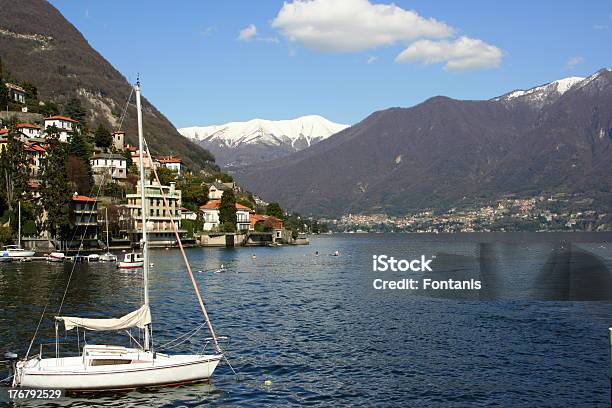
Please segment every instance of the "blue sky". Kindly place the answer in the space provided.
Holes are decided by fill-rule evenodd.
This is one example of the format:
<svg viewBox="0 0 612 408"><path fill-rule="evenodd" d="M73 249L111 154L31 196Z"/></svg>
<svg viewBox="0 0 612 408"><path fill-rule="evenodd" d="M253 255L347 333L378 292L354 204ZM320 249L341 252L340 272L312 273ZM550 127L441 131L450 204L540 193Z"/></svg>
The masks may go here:
<svg viewBox="0 0 612 408"><path fill-rule="evenodd" d="M612 66L612 1L594 0L585 5L580 2L560 1L411 1L395 0L393 8L390 1L342 0L286 1L259 0L223 1L146 1L50 0L83 34L88 42L132 82L140 72L144 94L178 127L215 124L256 118L287 119L308 114L319 114L337 122L354 124L374 111L396 106L411 106L438 94L460 99L485 99L519 88L526 88L569 76L585 76L601 68Z"/></svg>

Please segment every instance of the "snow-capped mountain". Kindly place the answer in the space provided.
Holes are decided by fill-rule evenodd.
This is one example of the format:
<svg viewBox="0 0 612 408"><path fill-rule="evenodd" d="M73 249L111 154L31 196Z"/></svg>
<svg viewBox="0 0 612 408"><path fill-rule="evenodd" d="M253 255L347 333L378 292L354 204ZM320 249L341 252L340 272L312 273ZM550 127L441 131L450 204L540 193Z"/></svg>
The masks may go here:
<svg viewBox="0 0 612 408"><path fill-rule="evenodd" d="M554 102L563 94L572 88L580 84L588 78L573 76L557 80L544 85L538 86L525 90L516 90L492 99L498 101L502 101L510 104L521 103L526 103L534 107L539 108Z"/></svg>
<svg viewBox="0 0 612 408"><path fill-rule="evenodd" d="M349 125L334 123L321 116L315 115L309 115L290 120L282 120L276 121L260 119L255 119L244 122L232 122L220 125L187 127L178 129L182 135L199 143L210 150L215 156L219 165L227 167L246 165L283 156L304 149L345 129Z"/></svg>

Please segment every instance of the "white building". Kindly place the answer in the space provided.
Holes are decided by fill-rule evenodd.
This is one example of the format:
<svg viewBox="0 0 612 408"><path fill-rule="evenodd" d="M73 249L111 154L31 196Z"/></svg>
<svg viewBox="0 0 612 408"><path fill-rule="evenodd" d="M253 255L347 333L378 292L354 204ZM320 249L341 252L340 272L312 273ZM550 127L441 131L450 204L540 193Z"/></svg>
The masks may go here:
<svg viewBox="0 0 612 408"><path fill-rule="evenodd" d="M184 164L183 166L182 161L179 157L173 156L161 156L157 158L157 160L161 166L168 168L175 172L179 176L183 175L184 168Z"/></svg>
<svg viewBox="0 0 612 408"><path fill-rule="evenodd" d="M220 224L220 209L221 200L218 199L208 200L206 204L201 206L200 210L202 213L204 222L203 229L206 231L215 231L219 230ZM236 212L237 218L236 231L248 231L250 227L250 216L253 210L236 202Z"/></svg>
<svg viewBox="0 0 612 408"><path fill-rule="evenodd" d="M31 139L34 138L41 138L42 136L42 131L41 127L28 123L18 123L16 126L17 130L21 133L26 137Z"/></svg>
<svg viewBox="0 0 612 408"><path fill-rule="evenodd" d="M80 130L80 125L78 121L68 117L56 115L44 119L44 124L45 132L49 127L53 126L57 127L60 132L59 140L63 142L68 142L73 132Z"/></svg>
<svg viewBox="0 0 612 408"><path fill-rule="evenodd" d="M181 191L176 188L174 182L167 186L161 186L155 182L145 186L147 229L148 238L151 244L155 246L173 246L177 244L172 224L172 220L176 225L181 235L187 231L181 229ZM137 242L141 239L142 233L141 196L139 183L137 185L137 192L133 194L127 194L126 196L128 203L126 207L130 210L130 227L128 231L133 242ZM162 195L161 190L163 190L169 205L167 210Z"/></svg>
<svg viewBox="0 0 612 408"><path fill-rule="evenodd" d="M101 184L103 181L108 182L112 180L117 181L124 181L127 176L127 159L123 156L119 154L99 153L91 157L90 162L96 183Z"/></svg>
<svg viewBox="0 0 612 408"><path fill-rule="evenodd" d="M196 212L193 211L183 207L181 207L181 218L184 220L197 220L197 216Z"/></svg>

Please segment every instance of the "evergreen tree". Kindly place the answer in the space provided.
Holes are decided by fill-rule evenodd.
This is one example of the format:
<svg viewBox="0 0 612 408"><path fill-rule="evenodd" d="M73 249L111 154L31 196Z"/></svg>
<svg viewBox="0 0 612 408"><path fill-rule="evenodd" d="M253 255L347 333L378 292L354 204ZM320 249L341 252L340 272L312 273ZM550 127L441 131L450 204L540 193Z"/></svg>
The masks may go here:
<svg viewBox="0 0 612 408"><path fill-rule="evenodd" d="M19 200L22 199L27 192L27 188L29 177L29 172L28 159L23 144L19 139L20 134L16 130L15 126L11 126L8 133L6 146L2 151L0 155L0 179L1 193L8 207L9 211L13 211L16 207Z"/></svg>
<svg viewBox="0 0 612 408"><path fill-rule="evenodd" d="M1 77L0 80L0 109L1 107L3 111L7 106L9 102L9 94L8 89L5 84L3 79Z"/></svg>
<svg viewBox="0 0 612 408"><path fill-rule="evenodd" d="M227 232L231 232L235 231L237 221L236 208L236 199L233 190L228 190L223 193L221 200L219 211L219 216L220 222L222 226L223 231Z"/></svg>
<svg viewBox="0 0 612 408"><path fill-rule="evenodd" d="M5 109L8 103L8 97L9 99L8 90L5 85L5 81L4 79L2 61L0 56L0 107L1 109Z"/></svg>
<svg viewBox="0 0 612 408"><path fill-rule="evenodd" d="M77 98L70 98L66 104L64 110L65 115L77 120L83 124L85 121L87 113L85 109L83 108L79 99Z"/></svg>
<svg viewBox="0 0 612 408"><path fill-rule="evenodd" d="M63 240L67 239L67 235L70 227L69 218L69 202L71 194L66 185L67 176L67 153L66 148L59 140L59 130L54 126L47 128L48 154L47 159L43 162L42 169L41 202L48 215L47 219L46 226L52 237L59 238Z"/></svg>
<svg viewBox="0 0 612 408"><path fill-rule="evenodd" d="M91 152L91 147L80 132L78 131L73 133L68 146L68 159L67 163L68 167L68 174L70 182L72 182L74 189L80 193L84 194L88 193L93 183L93 173L90 162Z"/></svg>
<svg viewBox="0 0 612 408"><path fill-rule="evenodd" d="M279 219L283 220L284 218L284 213L282 209L279 204L280 203L274 202L271 203L267 205L266 214L270 216L273 216Z"/></svg>
<svg viewBox="0 0 612 408"><path fill-rule="evenodd" d="M97 129L95 130L94 135L94 140L97 147L104 148L109 148L112 144L113 141L111 133L103 126L99 125Z"/></svg>

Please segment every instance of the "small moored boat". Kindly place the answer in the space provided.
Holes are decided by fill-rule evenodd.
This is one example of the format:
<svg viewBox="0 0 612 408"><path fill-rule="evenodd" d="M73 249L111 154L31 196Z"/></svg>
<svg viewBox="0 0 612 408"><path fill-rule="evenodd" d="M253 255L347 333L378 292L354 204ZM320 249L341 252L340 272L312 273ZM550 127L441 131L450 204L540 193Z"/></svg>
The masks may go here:
<svg viewBox="0 0 612 408"><path fill-rule="evenodd" d="M47 259L48 262L64 262L65 258L65 254L61 252L50 252L52 253L48 254Z"/></svg>
<svg viewBox="0 0 612 408"><path fill-rule="evenodd" d="M135 268L142 268L144 265L144 259L142 254L133 252L132 253L128 253L124 255L124 260L118 262L118 268L126 269Z"/></svg>

